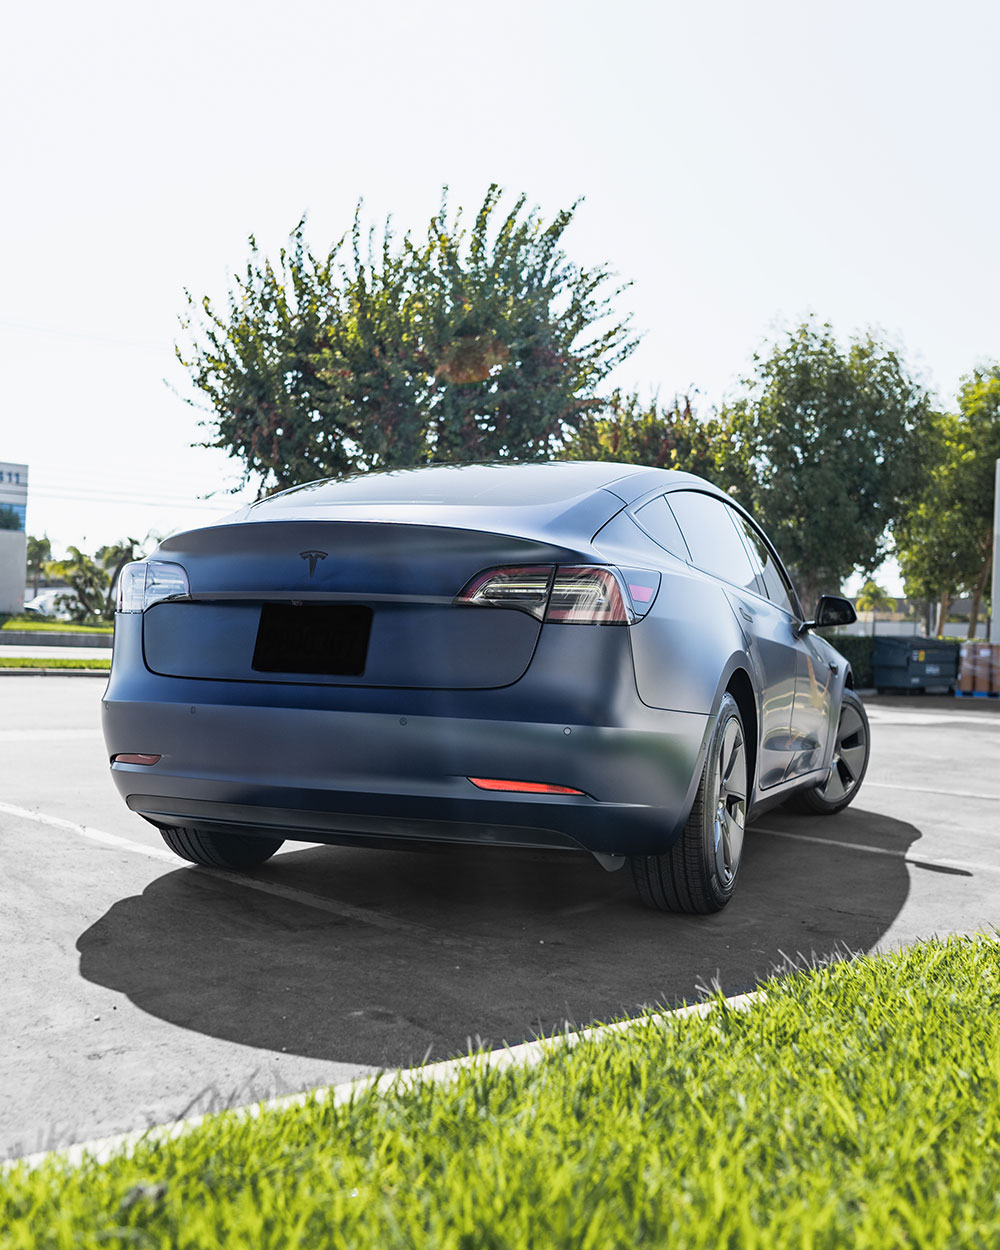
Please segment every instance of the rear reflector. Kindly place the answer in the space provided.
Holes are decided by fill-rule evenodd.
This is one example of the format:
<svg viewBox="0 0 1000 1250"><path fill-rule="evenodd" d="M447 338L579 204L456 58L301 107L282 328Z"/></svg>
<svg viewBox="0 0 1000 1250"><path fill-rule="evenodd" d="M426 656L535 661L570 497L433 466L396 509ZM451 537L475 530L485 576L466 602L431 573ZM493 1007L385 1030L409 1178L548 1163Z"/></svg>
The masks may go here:
<svg viewBox="0 0 1000 1250"><path fill-rule="evenodd" d="M128 764L146 766L152 766L159 762L162 757L158 754L136 753L120 753L111 757L111 763Z"/></svg>
<svg viewBox="0 0 1000 1250"><path fill-rule="evenodd" d="M562 786L525 781L468 777L469 782L481 789L491 791L562 794L586 796L586 793L580 790Z"/></svg>

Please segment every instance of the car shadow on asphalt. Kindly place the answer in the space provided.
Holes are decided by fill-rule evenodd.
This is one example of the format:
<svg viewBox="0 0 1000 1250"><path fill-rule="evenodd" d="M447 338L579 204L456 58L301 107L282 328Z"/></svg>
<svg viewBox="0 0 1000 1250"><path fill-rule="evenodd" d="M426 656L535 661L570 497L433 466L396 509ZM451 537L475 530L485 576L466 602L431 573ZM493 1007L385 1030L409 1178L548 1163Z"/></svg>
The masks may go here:
<svg viewBox="0 0 1000 1250"><path fill-rule="evenodd" d="M662 915L639 905L626 870L607 875L589 856L481 847L396 851L309 847L279 855L248 879L285 892L280 896L188 865L165 873L138 895L121 900L82 934L77 943L84 978L127 996L138 1008L182 1028L273 1052L372 1065L405 1065L465 1052L470 1046L512 1044L548 1032L696 999L716 985L728 994L747 991L778 967L835 954L868 950L880 940L908 897L909 879L904 856L920 833L905 822L852 808L834 819L769 813L750 831L737 896L724 912L706 917ZM296 890L320 900L311 906Z"/></svg>

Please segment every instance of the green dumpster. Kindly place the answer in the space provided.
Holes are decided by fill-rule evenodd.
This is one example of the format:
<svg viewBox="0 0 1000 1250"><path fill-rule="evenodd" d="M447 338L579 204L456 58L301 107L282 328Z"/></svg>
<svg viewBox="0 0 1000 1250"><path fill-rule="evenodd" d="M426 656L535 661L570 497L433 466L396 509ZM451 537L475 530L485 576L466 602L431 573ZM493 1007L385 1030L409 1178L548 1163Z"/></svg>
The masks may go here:
<svg viewBox="0 0 1000 1250"><path fill-rule="evenodd" d="M874 683L878 690L916 690L932 688L953 689L957 680L959 644L930 638L887 636L876 638L873 657Z"/></svg>

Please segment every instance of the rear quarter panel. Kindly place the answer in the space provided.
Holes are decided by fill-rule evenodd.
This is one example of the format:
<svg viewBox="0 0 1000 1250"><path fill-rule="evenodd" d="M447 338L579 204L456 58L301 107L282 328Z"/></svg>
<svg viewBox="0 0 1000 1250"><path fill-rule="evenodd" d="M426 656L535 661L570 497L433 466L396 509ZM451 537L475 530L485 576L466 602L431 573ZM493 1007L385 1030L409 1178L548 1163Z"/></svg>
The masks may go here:
<svg viewBox="0 0 1000 1250"><path fill-rule="evenodd" d="M601 557L619 565L658 569L661 574L660 587L649 614L630 628L636 683L640 699L649 707L702 714L713 713L734 667L746 667L759 682L759 676L747 653L744 636L721 583L713 581L651 541L625 513L620 513L597 534L592 543Z"/></svg>

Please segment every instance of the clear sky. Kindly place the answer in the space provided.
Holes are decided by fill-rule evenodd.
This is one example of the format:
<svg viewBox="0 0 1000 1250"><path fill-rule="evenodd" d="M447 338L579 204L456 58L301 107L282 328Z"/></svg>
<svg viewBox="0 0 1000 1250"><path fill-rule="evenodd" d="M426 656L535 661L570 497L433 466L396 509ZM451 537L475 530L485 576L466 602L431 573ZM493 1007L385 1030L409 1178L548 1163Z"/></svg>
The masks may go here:
<svg viewBox="0 0 1000 1250"><path fill-rule="evenodd" d="M29 531L90 549L115 539L202 523L235 505L222 492L238 480L238 466L219 452L195 449L199 414L184 402L187 378L172 357L184 287L220 298L246 258L250 232L272 254L305 210L311 243L323 248L346 229L359 195L376 221L391 213L398 230L424 227L448 182L453 204L478 205L490 181L527 194L546 216L584 196L566 248L578 263L608 262L633 286L621 300L645 338L614 381L665 397L690 390L703 413L731 392L763 339L813 312L844 337L872 326L902 352L911 369L948 405L964 371L1000 354L999 246L1000 7L985 0L814 3L545 0L489 5L455 1L173 0L168 4L66 0L28 6L9 0L3 7L2 100L3 137L0 460L30 464Z"/></svg>

